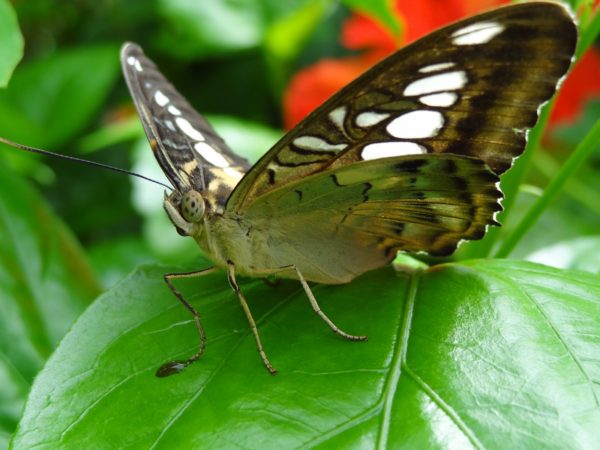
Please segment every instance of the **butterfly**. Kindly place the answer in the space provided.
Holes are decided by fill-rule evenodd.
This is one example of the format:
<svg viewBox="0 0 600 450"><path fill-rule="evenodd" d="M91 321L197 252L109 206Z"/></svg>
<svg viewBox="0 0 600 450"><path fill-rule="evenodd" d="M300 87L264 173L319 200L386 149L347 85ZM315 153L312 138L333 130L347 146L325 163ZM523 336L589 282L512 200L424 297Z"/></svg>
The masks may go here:
<svg viewBox="0 0 600 450"><path fill-rule="evenodd" d="M265 352L251 311L237 282L236 276L291 278L300 282L314 310L335 333L352 340L367 339L341 331L321 310L307 282L331 284L346 283L365 272L387 265L398 251L450 255L461 241L481 239L501 209L499 177L524 150L528 132L536 123L540 106L552 97L571 64L577 41L577 29L570 11L557 2L534 2L508 6L462 20L440 29L389 56L342 89L286 134L253 166L232 151L209 124L165 78L137 44L125 43L120 54L124 75L154 155L175 190L164 196L164 209L179 234L192 237L214 263L214 267L194 272L165 274L164 279L177 298L192 313L201 340L198 352L186 360L168 362L157 371L158 377L177 373L202 356L207 340L197 311L174 286L174 280L198 276L224 269L246 315L264 365L272 373L276 373Z"/></svg>

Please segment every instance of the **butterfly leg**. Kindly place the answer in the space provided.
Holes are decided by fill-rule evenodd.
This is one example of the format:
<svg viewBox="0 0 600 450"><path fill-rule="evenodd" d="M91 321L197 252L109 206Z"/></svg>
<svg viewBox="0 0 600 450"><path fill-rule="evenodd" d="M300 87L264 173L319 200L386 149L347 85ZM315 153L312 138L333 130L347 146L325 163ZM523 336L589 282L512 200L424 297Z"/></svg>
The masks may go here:
<svg viewBox="0 0 600 450"><path fill-rule="evenodd" d="M333 332L346 339L354 341L367 341L367 336L352 335L345 332L336 326L329 318L321 309L311 289L299 270L295 266L291 266L295 271L302 286L305 292L314 311L329 327Z"/></svg>
<svg viewBox="0 0 600 450"><path fill-rule="evenodd" d="M277 372L271 364L263 348L256 324L245 298L235 279L235 267L234 262L228 261L228 279L232 288L238 296L242 309L243 309L255 339L258 351L263 362L269 372L274 376Z"/></svg>
<svg viewBox="0 0 600 450"><path fill-rule="evenodd" d="M185 360L178 360L170 361L164 364L157 370L156 375L159 377L164 377L179 373L191 364L200 358L204 352L206 344L206 338L204 329L201 323L200 316L196 309L190 304L176 288L173 284L171 280L203 276L212 273L217 270L214 266L210 268L198 271L181 273L170 273L163 276L165 282L171 291L187 310L192 314L198 333L200 341L199 350L189 358Z"/></svg>

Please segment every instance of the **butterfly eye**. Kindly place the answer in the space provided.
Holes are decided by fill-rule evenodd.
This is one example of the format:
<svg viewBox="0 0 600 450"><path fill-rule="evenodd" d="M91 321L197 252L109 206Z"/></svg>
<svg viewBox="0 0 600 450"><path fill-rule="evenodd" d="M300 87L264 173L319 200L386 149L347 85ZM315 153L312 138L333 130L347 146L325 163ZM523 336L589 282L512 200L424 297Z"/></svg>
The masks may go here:
<svg viewBox="0 0 600 450"><path fill-rule="evenodd" d="M192 223L196 223L201 221L204 215L205 209L205 205L204 200L201 194L197 191L193 190L189 190L184 193L181 202L180 208L181 214L185 220Z"/></svg>

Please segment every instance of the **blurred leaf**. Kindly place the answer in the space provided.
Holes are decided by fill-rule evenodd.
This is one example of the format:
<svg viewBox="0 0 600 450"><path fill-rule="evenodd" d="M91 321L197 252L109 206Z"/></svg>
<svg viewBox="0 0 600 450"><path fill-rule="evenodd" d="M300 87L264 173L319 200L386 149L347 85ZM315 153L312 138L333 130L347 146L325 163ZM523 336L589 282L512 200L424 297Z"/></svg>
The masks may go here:
<svg viewBox="0 0 600 450"><path fill-rule="evenodd" d="M268 151L283 135L281 130L272 128L258 123L244 120L231 116L221 116L209 115L208 118L215 129L235 152L254 163Z"/></svg>
<svg viewBox="0 0 600 450"><path fill-rule="evenodd" d="M12 431L17 423L29 386L37 372L70 326L92 298L98 294L99 288L79 247L71 235L28 185L0 166L0 280L0 435Z"/></svg>
<svg viewBox="0 0 600 450"><path fill-rule="evenodd" d="M150 250L143 239L141 235L139 236L130 236L119 238L114 238L100 243L88 248L88 255L94 271L99 277L103 287L108 288L112 286L122 279L136 267L140 265L156 261L155 255Z"/></svg>
<svg viewBox="0 0 600 450"><path fill-rule="evenodd" d="M552 131L552 137L558 140L562 143L575 147L580 142L582 137L589 133L600 116L600 99L596 99L588 102L578 120L573 123L566 124L557 126L555 130Z"/></svg>
<svg viewBox="0 0 600 450"><path fill-rule="evenodd" d="M21 66L13 77L9 89L0 93L0 134L18 142L51 149L57 147L81 131L96 113L105 100L119 72L118 49L112 45L103 45L60 52L43 59L38 59Z"/></svg>
<svg viewBox="0 0 600 450"><path fill-rule="evenodd" d="M317 23L322 19L326 10L327 2L323 0L313 0L299 9L293 14L285 17L280 20L273 23L267 30L265 38L265 46L268 53L275 58L285 61L292 60L299 52Z"/></svg>
<svg viewBox="0 0 600 450"><path fill-rule="evenodd" d="M597 200L597 193L600 189L600 181L594 169L594 163L592 160L579 169L577 175L568 180L563 189L563 193L568 194L570 199L580 203L600 217L600 204ZM552 152L548 151L536 152L534 159L535 164L534 169L545 177L547 181L551 180L560 172L562 161L557 160ZM600 155L600 152L596 152Z"/></svg>
<svg viewBox="0 0 600 450"><path fill-rule="evenodd" d="M540 263L559 268L582 270L600 275L600 236L588 236L561 242L556 244L539 250L527 256L527 260Z"/></svg>
<svg viewBox="0 0 600 450"><path fill-rule="evenodd" d="M394 2L387 0L343 0L343 3L347 5L350 8L366 14L376 19L386 27L394 36L398 37L400 33L401 28L393 8Z"/></svg>
<svg viewBox="0 0 600 450"><path fill-rule="evenodd" d="M23 39L20 31L16 15L10 3L6 0L0 0L0 87L7 86L13 71L23 55Z"/></svg>
<svg viewBox="0 0 600 450"><path fill-rule="evenodd" d="M139 117L133 115L125 120L110 123L102 127L83 137L79 142L79 148L81 153L88 154L102 149L109 146L138 138L142 129Z"/></svg>
<svg viewBox="0 0 600 450"><path fill-rule="evenodd" d="M315 28L322 20L329 2L325 0L314 0L298 10L293 14L273 23L266 31L264 46L266 56L270 66L273 89L278 98L285 88L289 75L291 64L303 49L306 43L314 32Z"/></svg>
<svg viewBox="0 0 600 450"><path fill-rule="evenodd" d="M148 267L137 271L95 302L75 325L35 382L13 448L31 448L39 445L84 448L111 446L149 448L227 448L233 445L246 448L501 448L593 448L600 438L599 357L600 286L596 276L553 269L531 263L496 260L438 266L420 275L395 274L390 268L372 272L345 286L317 286L314 291L325 311L346 331L369 334L368 343L351 343L334 336L316 319L297 283L287 282L273 289L256 280L241 283L252 307L267 351L280 374L270 377L258 358L251 333L223 272L177 284L201 312L209 339L203 359L178 376L158 380L153 373L167 359L184 357L195 350L197 339L191 318L175 300L160 278L167 268Z"/></svg>
<svg viewBox="0 0 600 450"><path fill-rule="evenodd" d="M160 44L168 53L184 58L227 54L259 47L263 42L269 26L285 17L293 16L295 12L315 0L293 0L282 2L275 0L238 0L234 2L219 0L208 2L201 2L193 0L159 0L158 9L168 24L168 28L160 35Z"/></svg>

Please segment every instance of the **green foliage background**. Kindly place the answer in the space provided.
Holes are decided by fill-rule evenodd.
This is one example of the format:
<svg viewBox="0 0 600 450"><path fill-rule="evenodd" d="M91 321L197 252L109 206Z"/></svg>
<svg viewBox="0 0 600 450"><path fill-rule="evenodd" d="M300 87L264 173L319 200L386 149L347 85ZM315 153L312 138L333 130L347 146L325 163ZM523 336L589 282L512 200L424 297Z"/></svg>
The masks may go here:
<svg viewBox="0 0 600 450"><path fill-rule="evenodd" d="M526 154L503 182L509 208L503 229L493 230L483 241L462 246L453 261L425 270L410 259L407 272L381 269L342 287L316 286L314 291L327 313L347 331L369 334L369 343L352 344L336 338L314 317L298 285L287 281L273 289L254 279L241 283L257 318L267 352L281 373L273 379L261 366L243 316L223 274L180 282L181 288L202 313L209 340L205 357L181 375L161 380L152 375L161 362L193 353L196 341L193 324L162 283L161 273L209 266L191 240L180 238L163 215L161 188L110 173L21 153L3 146L0 152L0 448L207 447L211 448L374 447L504 448L519 447L593 448L600 440L600 281L600 176L600 105L591 101L577 123L554 131L548 144L541 145L546 112ZM9 85L0 92L0 135L16 141L123 167L160 179L162 175L151 154L120 74L117 51L124 40L139 42L169 78L214 125L236 151L255 161L280 135L281 97L291 73L319 58L347 55L338 43L341 23L351 8L369 12L395 31L399 29L386 1L262 0L195 2L182 0L116 1L0 0L0 85ZM581 25L582 46L593 44L600 29L600 18L588 11ZM476 259L494 255L510 256L518 260Z"/></svg>

